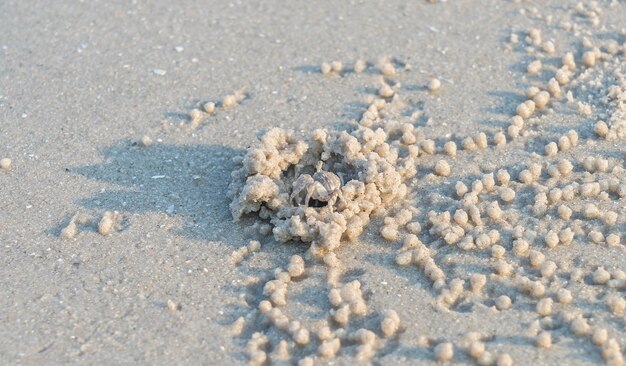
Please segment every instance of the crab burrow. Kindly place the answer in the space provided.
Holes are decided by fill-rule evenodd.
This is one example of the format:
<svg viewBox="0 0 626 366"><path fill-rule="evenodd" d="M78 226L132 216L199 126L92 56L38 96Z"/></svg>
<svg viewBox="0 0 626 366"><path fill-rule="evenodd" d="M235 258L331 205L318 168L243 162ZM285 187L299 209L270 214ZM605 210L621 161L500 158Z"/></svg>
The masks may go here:
<svg viewBox="0 0 626 366"><path fill-rule="evenodd" d="M341 242L353 240L361 234L374 212L383 211L406 196L408 189L403 182L416 174L415 160L419 154L413 125L386 118L382 110L392 110L393 105L401 102L395 99L390 102L378 99L372 102L368 111L354 128L349 131L318 129L303 137L298 137L295 133L279 128L270 129L261 137L258 146L249 149L244 157L238 161L242 165L233 172L229 192L232 201L230 208L235 222L247 214L254 214L272 226L272 233L276 240L283 242L294 240L311 243L310 252L317 257L337 248Z"/></svg>

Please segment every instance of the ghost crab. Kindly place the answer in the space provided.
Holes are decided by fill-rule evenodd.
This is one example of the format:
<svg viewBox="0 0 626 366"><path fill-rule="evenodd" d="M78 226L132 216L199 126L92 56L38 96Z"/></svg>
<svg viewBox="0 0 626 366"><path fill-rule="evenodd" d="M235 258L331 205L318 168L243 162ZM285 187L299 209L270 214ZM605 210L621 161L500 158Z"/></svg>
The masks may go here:
<svg viewBox="0 0 626 366"><path fill-rule="evenodd" d="M304 201L304 206L309 207L312 198L315 203L312 207L319 207L328 206L332 211L335 204L339 198L343 199L341 192L342 180L337 174L331 172L319 170L312 175L306 174L302 174L293 182L292 187L291 202L295 199L297 204L302 205L297 199L302 191L307 192Z"/></svg>

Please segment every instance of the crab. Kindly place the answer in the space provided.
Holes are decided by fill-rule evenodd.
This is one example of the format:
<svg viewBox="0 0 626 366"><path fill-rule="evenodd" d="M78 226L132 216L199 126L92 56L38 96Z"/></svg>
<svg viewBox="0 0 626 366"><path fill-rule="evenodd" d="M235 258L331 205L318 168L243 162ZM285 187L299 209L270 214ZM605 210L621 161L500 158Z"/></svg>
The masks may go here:
<svg viewBox="0 0 626 366"><path fill-rule="evenodd" d="M292 202L299 196L302 191L306 191L306 195L304 201L304 206L309 206L311 199L325 204L332 209L338 198L342 198L341 191L342 181L340 177L332 172L324 171L318 171L312 175L306 174L301 174L292 184L293 190L290 198ZM296 203L299 205L302 203L298 202Z"/></svg>

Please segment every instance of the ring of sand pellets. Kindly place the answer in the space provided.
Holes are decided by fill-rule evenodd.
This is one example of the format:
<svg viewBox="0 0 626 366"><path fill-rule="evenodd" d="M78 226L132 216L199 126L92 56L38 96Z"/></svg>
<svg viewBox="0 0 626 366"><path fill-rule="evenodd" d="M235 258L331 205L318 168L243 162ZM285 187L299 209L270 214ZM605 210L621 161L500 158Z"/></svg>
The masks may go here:
<svg viewBox="0 0 626 366"><path fill-rule="evenodd" d="M402 139L406 131L411 131L414 126L381 117L378 112L387 107L387 102L379 99L372 102L368 111L375 117L349 131L338 131L323 129L313 130L310 135L299 137L292 132L276 128L270 129L260 139L259 145L249 150L240 162L241 167L233 172L229 195L233 199L230 207L233 218L238 221L244 215L254 214L271 224L274 238L281 242L296 240L311 243L310 252L318 257L336 249L342 241L356 239L363 231L374 211L381 211L406 196L407 186L402 182L416 174L412 167L419 151L415 146L403 144Z"/></svg>

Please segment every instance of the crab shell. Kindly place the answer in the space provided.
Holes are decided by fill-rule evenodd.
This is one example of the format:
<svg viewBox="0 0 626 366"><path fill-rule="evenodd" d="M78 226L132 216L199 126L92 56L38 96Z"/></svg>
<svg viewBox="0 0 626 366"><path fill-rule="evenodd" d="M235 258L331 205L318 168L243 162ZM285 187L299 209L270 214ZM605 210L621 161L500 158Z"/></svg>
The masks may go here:
<svg viewBox="0 0 626 366"><path fill-rule="evenodd" d="M341 186L341 180L336 174L329 172L319 171L314 174L313 178L314 182L312 187L313 192L311 197L319 201L328 201L331 197L337 193Z"/></svg>

